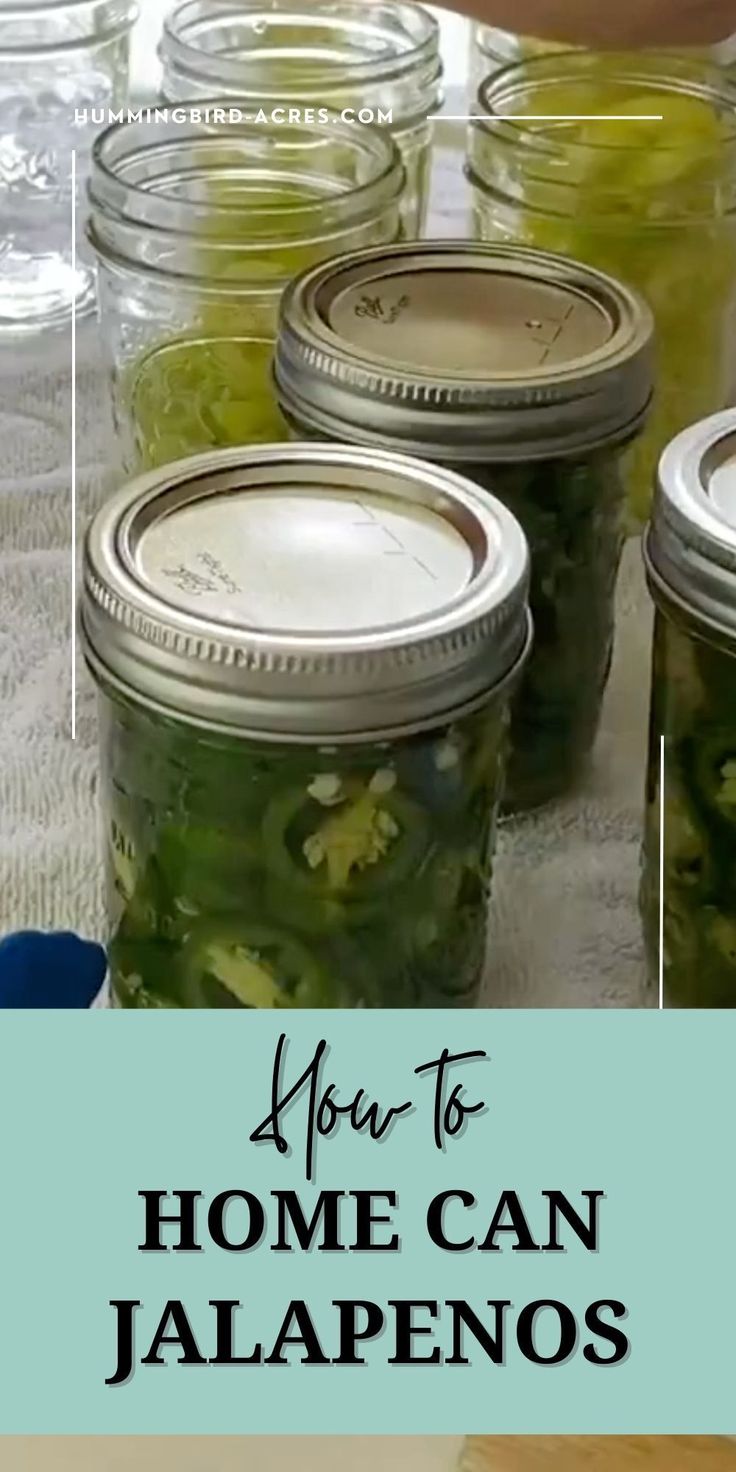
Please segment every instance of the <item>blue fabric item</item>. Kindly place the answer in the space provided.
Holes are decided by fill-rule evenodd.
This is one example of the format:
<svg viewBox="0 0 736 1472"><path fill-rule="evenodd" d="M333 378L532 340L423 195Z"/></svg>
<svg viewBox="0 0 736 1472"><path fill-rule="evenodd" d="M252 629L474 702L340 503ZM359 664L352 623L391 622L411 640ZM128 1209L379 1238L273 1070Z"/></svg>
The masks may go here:
<svg viewBox="0 0 736 1472"><path fill-rule="evenodd" d="M102 947L68 933L52 933L25 932L12 935L0 941L0 1009L88 1009L101 989L107 969L106 955Z"/></svg>

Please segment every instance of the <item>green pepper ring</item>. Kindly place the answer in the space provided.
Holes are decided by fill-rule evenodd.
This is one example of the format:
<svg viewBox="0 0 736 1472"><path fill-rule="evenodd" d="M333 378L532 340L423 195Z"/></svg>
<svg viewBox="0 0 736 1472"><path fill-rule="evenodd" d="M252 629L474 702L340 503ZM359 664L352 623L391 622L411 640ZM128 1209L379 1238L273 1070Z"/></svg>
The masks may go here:
<svg viewBox="0 0 736 1472"><path fill-rule="evenodd" d="M289 889L294 889L318 899L338 900L353 917L362 900L380 896L415 875L430 848L429 820L421 808L400 793L392 792L381 796L380 807L398 821L401 834L385 861L378 863L350 880L346 890L337 894L307 872L302 872L289 851L287 840L288 828L304 803L304 792L291 789L274 800L265 813L262 829L265 861L269 872Z"/></svg>
<svg viewBox="0 0 736 1472"><path fill-rule="evenodd" d="M293 993L288 993L275 975L274 981L283 994L284 1006L329 1005L325 1002L301 1001L295 1004L292 998L300 992L325 997L334 990L329 977L307 948L295 937L282 930L257 922L228 920L223 924L212 921L193 930L181 953L184 1003L187 1007L207 1009L202 979L207 973L205 957L209 946L215 944L226 949L241 948L250 951L276 950L285 973L295 984ZM211 973L226 990L231 991L226 982Z"/></svg>
<svg viewBox="0 0 736 1472"><path fill-rule="evenodd" d="M683 739L678 743L683 774L694 807L701 817L724 832L733 835L736 824L736 804L733 820L717 801L715 795L721 782L720 773L726 761L736 762L736 730L732 732L717 726L710 736L707 730L700 730L691 739Z"/></svg>
<svg viewBox="0 0 736 1472"><path fill-rule="evenodd" d="M207 896L221 896L223 891L241 892L241 904L247 896L248 884L252 887L258 876L260 857L257 843L217 828L173 826L162 829L157 846L163 882L173 907L179 908L179 902L188 900L197 906L203 901L207 907ZM237 872L237 890L234 889Z"/></svg>

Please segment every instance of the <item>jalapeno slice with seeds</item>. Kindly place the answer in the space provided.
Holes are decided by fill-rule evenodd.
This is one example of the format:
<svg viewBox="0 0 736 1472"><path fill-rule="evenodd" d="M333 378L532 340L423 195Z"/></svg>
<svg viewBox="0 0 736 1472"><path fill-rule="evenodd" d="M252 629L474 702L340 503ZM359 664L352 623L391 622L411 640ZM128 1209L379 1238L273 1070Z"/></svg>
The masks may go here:
<svg viewBox="0 0 736 1472"><path fill-rule="evenodd" d="M128 825L136 830L135 863L128 868L126 886L116 891L116 926L110 950L112 986L120 1005L232 1008L413 1007L470 1004L479 986L490 880L493 816L497 806L506 724L505 707L491 705L456 726L388 746L347 745L327 752L202 734L125 706L108 749L114 770L110 791L124 794ZM135 795L136 764L146 764L145 797ZM158 783L158 802L150 782L154 772Z"/></svg>

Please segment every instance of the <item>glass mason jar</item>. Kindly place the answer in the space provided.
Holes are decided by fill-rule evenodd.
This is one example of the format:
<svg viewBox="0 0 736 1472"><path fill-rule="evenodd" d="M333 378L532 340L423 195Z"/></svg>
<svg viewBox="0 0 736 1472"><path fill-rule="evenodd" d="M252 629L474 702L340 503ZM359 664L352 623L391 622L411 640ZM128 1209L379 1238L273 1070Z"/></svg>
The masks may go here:
<svg viewBox="0 0 736 1472"><path fill-rule="evenodd" d="M137 7L129 0L12 0L2 6L0 25L0 336L25 334L60 325L67 320L75 303L80 314L94 305L94 276L83 256L75 263L72 248L72 152L77 151L77 182L84 180L96 117L126 100L129 38Z"/></svg>
<svg viewBox="0 0 736 1472"><path fill-rule="evenodd" d="M613 647L615 582L622 549L627 450L643 420L651 395L651 315L642 301L607 277L562 258L527 249L442 242L365 251L311 270L290 285L283 300L275 373L281 408L296 432L403 450L459 470L502 500L522 524L532 551L531 608L535 631L533 651L513 705L506 811L533 808L567 791L580 777L595 740Z"/></svg>
<svg viewBox="0 0 736 1472"><path fill-rule="evenodd" d="M460 477L403 457L333 446L283 445L202 455L129 483L98 514L87 537L81 621L86 657L100 688L103 791L109 882L112 990L124 1007L458 1007L473 1004L481 981L497 803L500 792L509 696L528 649L528 551L521 528L503 506Z"/></svg>
<svg viewBox="0 0 736 1472"><path fill-rule="evenodd" d="M475 25L472 30L470 71L471 83L475 92L483 80L495 74L507 66L530 60L538 56L547 56L580 48L571 47L569 43L556 43L505 31L493 26ZM736 48L736 37L712 47L678 49L677 54L709 61L718 66L733 67Z"/></svg>
<svg viewBox="0 0 736 1472"><path fill-rule="evenodd" d="M483 81L508 66L532 59L539 55L549 55L572 49L569 45L548 42L506 31L494 26L478 24L472 27L471 40L470 69L471 95L474 96Z"/></svg>
<svg viewBox="0 0 736 1472"><path fill-rule="evenodd" d="M301 103L325 117L346 115L379 124L386 120L399 147L406 169L406 185L402 208L405 232L409 237L419 234L425 218L429 186L432 127L431 116L439 111L442 100L438 22L424 7L409 0L376 0L368 7L360 0L313 0L307 5L288 0L187 0L176 6L166 20L161 48L164 96L173 102L222 94L238 98L253 107Z"/></svg>
<svg viewBox="0 0 736 1472"><path fill-rule="evenodd" d="M736 292L736 86L726 75L698 61L675 56L606 57L585 52L568 52L508 68L480 86L477 118L470 131L468 174L473 185L476 229L481 239L520 241L571 255L628 282L647 298L656 318L658 353L657 390L648 430L640 442L631 482L631 529L647 519L658 456L666 443L686 425L728 404L736 386L733 309ZM549 122L544 115L595 115L592 121ZM663 122L642 120L661 115ZM527 119L541 113L539 124Z"/></svg>
<svg viewBox="0 0 736 1472"><path fill-rule="evenodd" d="M398 238L404 170L395 144L385 131L356 123L268 126L246 121L227 103L179 111L167 119L124 123L107 130L94 144L88 232L99 261L99 289L103 331L112 374L114 410L126 470L154 468L207 448L278 440L284 433L271 388L270 364L281 290L294 272L339 250Z"/></svg>
<svg viewBox="0 0 736 1472"><path fill-rule="evenodd" d="M667 1005L682 1008L736 1008L736 663L736 412L730 410L713 417L678 436L662 457L653 520L645 541L645 562L656 610L642 892L642 908L652 982L656 985L660 966L660 920L663 924L663 971Z"/></svg>

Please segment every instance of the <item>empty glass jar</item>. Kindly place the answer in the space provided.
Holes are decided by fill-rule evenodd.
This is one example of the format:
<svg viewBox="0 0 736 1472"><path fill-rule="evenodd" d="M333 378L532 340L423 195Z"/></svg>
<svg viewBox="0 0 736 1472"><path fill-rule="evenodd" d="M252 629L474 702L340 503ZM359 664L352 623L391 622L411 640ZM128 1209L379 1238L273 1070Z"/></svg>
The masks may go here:
<svg viewBox="0 0 736 1472"><path fill-rule="evenodd" d="M736 383L733 310L736 286L736 87L726 74L696 60L673 56L618 57L571 51L535 59L500 72L480 87L477 121L471 130L469 172L474 188L476 229L482 239L523 241L587 261L639 289L655 312L658 350L657 391L648 430L640 442L631 483L630 511L635 528L647 518L658 455L680 429L729 403ZM549 121L564 114L593 118L589 121Z"/></svg>
<svg viewBox="0 0 736 1472"><path fill-rule="evenodd" d="M389 127L402 153L407 175L402 217L407 235L419 234L427 203L432 126L430 118L442 104L438 21L422 6L407 0L373 0L369 6L358 0L319 0L302 6L291 0L184 0L167 17L161 48L164 96L171 101L232 94L253 109L273 102L303 105L331 117L346 115Z"/></svg>
<svg viewBox="0 0 736 1472"><path fill-rule="evenodd" d="M463 1007L476 1000L485 959L488 900L510 695L528 650L528 550L520 527L504 506L457 475L399 456L335 446L292 445L201 456L125 487L98 513L87 539L81 618L86 655L99 686L113 993L122 1007Z"/></svg>
<svg viewBox="0 0 736 1472"><path fill-rule="evenodd" d="M736 413L730 409L682 433L666 451L660 463L659 490L645 546L649 583L656 607L642 904L652 982L656 988L661 961L667 1005L682 1008L736 1008L736 590ZM660 918L663 950L660 958Z"/></svg>
<svg viewBox="0 0 736 1472"><path fill-rule="evenodd" d="M271 341L275 335L279 298L286 281L305 265L361 243L393 241L399 236L404 171L395 143L386 131L356 123L281 125L240 122L227 101L158 121L118 124L96 141L93 156L89 234L98 257L102 324L112 373L115 414L126 469L150 468L207 448L278 440L283 433L270 382Z"/></svg>
<svg viewBox="0 0 736 1472"><path fill-rule="evenodd" d="M0 8L0 337L34 332L66 322L75 302L80 313L94 305L94 274L82 248L75 264L72 243L72 154L76 149L78 182L82 185L87 171L90 144L96 125L91 113L116 107L125 100L127 90L129 35L137 10L131 0L11 0Z"/></svg>

